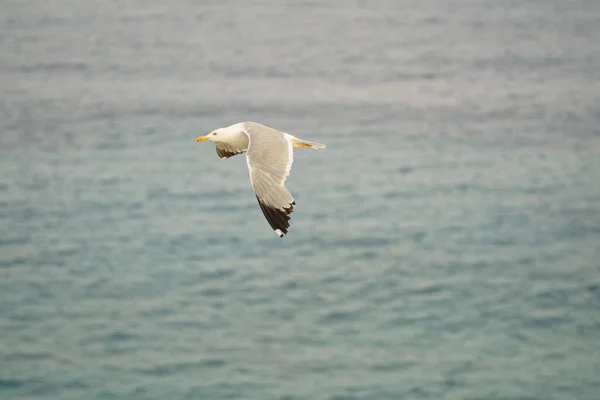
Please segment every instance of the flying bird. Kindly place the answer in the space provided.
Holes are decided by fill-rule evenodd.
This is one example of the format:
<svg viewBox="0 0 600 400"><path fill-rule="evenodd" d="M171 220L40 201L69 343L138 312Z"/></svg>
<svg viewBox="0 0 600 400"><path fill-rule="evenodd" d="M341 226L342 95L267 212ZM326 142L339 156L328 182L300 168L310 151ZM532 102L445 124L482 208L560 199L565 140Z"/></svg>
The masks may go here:
<svg viewBox="0 0 600 400"><path fill-rule="evenodd" d="M282 238L288 232L290 216L294 209L295 201L285 185L285 181L290 172L293 161L293 148L306 147L317 149L323 149L326 145L300 139L279 130L254 122L241 122L222 128L216 129L208 135L197 137L196 142L211 141L215 142L217 155L221 158L225 159L245 152L251 183L260 207L269 224L278 236Z"/></svg>

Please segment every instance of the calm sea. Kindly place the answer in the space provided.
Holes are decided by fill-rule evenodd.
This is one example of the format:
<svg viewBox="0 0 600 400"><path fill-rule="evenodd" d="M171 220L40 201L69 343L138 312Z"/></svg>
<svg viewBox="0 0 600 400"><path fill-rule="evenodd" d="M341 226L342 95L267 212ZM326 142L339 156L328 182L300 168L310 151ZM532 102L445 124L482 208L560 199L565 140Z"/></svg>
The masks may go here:
<svg viewBox="0 0 600 400"><path fill-rule="evenodd" d="M593 0L259 1L57 0L3 0L0 30L0 400L153 399L349 400L354 399L600 399L600 33L600 2ZM279 240L262 216L251 189L244 156L220 161L212 143L196 144L195 137L245 119L265 123L305 139L328 144L325 150L298 149L288 186L298 202L289 235Z"/></svg>

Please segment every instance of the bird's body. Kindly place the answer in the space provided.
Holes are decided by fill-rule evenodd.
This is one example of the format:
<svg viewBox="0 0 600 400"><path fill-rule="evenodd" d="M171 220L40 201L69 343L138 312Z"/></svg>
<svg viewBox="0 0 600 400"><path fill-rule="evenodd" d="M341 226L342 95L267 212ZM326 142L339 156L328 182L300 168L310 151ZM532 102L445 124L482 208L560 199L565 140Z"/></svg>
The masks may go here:
<svg viewBox="0 0 600 400"><path fill-rule="evenodd" d="M293 147L309 147L319 149L325 148L325 145L299 139L291 135L270 127L254 122L242 122L227 127L218 129L205 136L197 138L198 142L209 140L215 142L217 155L221 158L228 158L235 155L245 153L249 170L250 180L260 207L269 224L279 237L283 237L288 231L290 215L293 211L295 200L285 186L285 181L290 172L293 161Z"/></svg>

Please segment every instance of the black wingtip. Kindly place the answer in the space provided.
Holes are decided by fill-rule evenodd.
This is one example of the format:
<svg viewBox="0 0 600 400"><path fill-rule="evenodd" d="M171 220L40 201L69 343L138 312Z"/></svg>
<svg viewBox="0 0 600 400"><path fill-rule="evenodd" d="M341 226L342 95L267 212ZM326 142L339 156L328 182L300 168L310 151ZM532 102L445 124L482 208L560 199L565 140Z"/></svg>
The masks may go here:
<svg viewBox="0 0 600 400"><path fill-rule="evenodd" d="M280 238L283 238L285 234L287 234L290 225L289 223L290 217L289 215L293 212L295 201L289 204L289 207L281 209L278 209L267 205L261 202L259 198L257 197L258 202L261 209L270 226Z"/></svg>

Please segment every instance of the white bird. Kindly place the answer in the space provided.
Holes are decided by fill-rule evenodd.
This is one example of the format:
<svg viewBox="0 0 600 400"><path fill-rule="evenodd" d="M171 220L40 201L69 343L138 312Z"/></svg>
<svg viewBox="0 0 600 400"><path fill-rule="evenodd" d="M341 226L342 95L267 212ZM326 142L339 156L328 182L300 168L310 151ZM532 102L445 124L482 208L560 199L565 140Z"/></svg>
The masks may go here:
<svg viewBox="0 0 600 400"><path fill-rule="evenodd" d="M196 142L209 141L215 142L217 155L223 159L246 152L246 157L251 183L260 207L269 224L278 236L282 238L288 232L290 215L293 211L295 203L294 199L285 186L285 181L290 172L293 161L293 147L308 147L316 149L323 149L326 145L303 140L273 128L254 122L242 122L212 131L209 135L197 137Z"/></svg>

